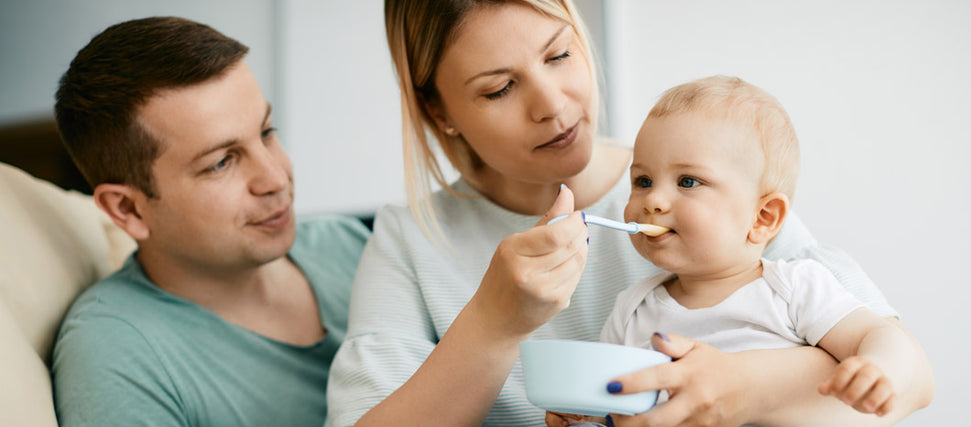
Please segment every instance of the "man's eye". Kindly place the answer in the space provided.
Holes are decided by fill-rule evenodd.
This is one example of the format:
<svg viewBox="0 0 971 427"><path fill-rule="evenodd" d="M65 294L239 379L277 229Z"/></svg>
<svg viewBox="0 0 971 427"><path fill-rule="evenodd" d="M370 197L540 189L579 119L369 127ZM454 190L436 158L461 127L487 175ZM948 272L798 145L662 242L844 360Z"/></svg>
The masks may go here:
<svg viewBox="0 0 971 427"><path fill-rule="evenodd" d="M693 178L689 177L683 177L679 179L678 185L681 187L686 188L690 188L695 187L701 184L700 182Z"/></svg>
<svg viewBox="0 0 971 427"><path fill-rule="evenodd" d="M206 172L218 172L230 166L233 161L235 157L232 155L226 155L213 165L206 169Z"/></svg>
<svg viewBox="0 0 971 427"><path fill-rule="evenodd" d="M651 179L647 177L643 176L639 176L641 177L636 177L634 180L634 184L636 187L643 188L647 188L652 187L653 183Z"/></svg>

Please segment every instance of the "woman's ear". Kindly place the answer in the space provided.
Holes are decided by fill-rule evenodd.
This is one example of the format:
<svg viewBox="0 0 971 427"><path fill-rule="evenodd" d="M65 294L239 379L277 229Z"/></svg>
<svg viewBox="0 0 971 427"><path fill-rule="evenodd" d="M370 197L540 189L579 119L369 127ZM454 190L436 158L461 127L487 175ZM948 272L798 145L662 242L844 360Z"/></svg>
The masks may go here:
<svg viewBox="0 0 971 427"><path fill-rule="evenodd" d="M448 119L441 101L437 99L428 99L419 93L419 101L428 114L434 121L437 128L448 136L453 137L459 134L455 127L453 127Z"/></svg>
<svg viewBox="0 0 971 427"><path fill-rule="evenodd" d="M755 221L748 235L748 242L755 244L761 244L766 243L770 240L778 233L782 226L789 210L789 203L788 196L782 193L774 192L760 198Z"/></svg>
<svg viewBox="0 0 971 427"><path fill-rule="evenodd" d="M105 183L95 187L93 194L96 205L110 217L112 221L138 242L149 237L150 231L142 215L141 206L147 198L142 192L128 185L118 184L109 184Z"/></svg>

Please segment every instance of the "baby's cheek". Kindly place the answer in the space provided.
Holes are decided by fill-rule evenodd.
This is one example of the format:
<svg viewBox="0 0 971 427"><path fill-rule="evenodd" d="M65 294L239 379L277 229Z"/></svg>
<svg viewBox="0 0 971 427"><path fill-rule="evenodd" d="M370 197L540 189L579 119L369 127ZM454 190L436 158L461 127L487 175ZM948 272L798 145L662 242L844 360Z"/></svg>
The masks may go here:
<svg viewBox="0 0 971 427"><path fill-rule="evenodd" d="M647 259L649 255L648 256L647 243L647 236L641 233L630 234L630 239L632 244L639 254L643 257Z"/></svg>
<svg viewBox="0 0 971 427"><path fill-rule="evenodd" d="M636 215L638 210L638 206L633 201L629 201L624 210L624 222L638 222Z"/></svg>

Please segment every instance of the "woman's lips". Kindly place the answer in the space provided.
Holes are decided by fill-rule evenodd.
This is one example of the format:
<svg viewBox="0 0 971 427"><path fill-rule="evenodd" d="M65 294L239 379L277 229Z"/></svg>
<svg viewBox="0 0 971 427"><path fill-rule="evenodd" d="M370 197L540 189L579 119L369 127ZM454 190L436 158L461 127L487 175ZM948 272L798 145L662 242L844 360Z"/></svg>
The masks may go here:
<svg viewBox="0 0 971 427"><path fill-rule="evenodd" d="M572 144L576 139L577 135L577 131L579 124L574 125L574 126L547 142L534 148L534 150L554 149L558 149L566 147Z"/></svg>

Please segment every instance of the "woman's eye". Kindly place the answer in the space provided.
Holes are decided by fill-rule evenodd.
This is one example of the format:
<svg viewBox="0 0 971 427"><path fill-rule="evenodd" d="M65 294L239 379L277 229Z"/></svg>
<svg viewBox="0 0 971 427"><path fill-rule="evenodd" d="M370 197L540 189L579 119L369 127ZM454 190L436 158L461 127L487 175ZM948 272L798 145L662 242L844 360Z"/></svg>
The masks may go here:
<svg viewBox="0 0 971 427"><path fill-rule="evenodd" d="M563 60L571 56L571 52L568 50L563 52L563 53L548 59L547 61L550 62L558 62Z"/></svg>
<svg viewBox="0 0 971 427"><path fill-rule="evenodd" d="M277 131L277 127L268 127L268 128L262 131L261 134L261 138L265 139L270 137L271 136Z"/></svg>
<svg viewBox="0 0 971 427"><path fill-rule="evenodd" d="M634 183L635 187L642 188L647 188L652 187L653 183L651 179L647 177L643 176L642 176L634 178Z"/></svg>
<svg viewBox="0 0 971 427"><path fill-rule="evenodd" d="M695 187L701 184L700 182L693 178L687 177L683 177L679 179L678 185L681 187L686 188L690 188Z"/></svg>
<svg viewBox="0 0 971 427"><path fill-rule="evenodd" d="M495 92L489 93L484 95L487 99L492 100L498 99L506 95L509 91L513 83L514 82L510 81L504 86L499 90Z"/></svg>

